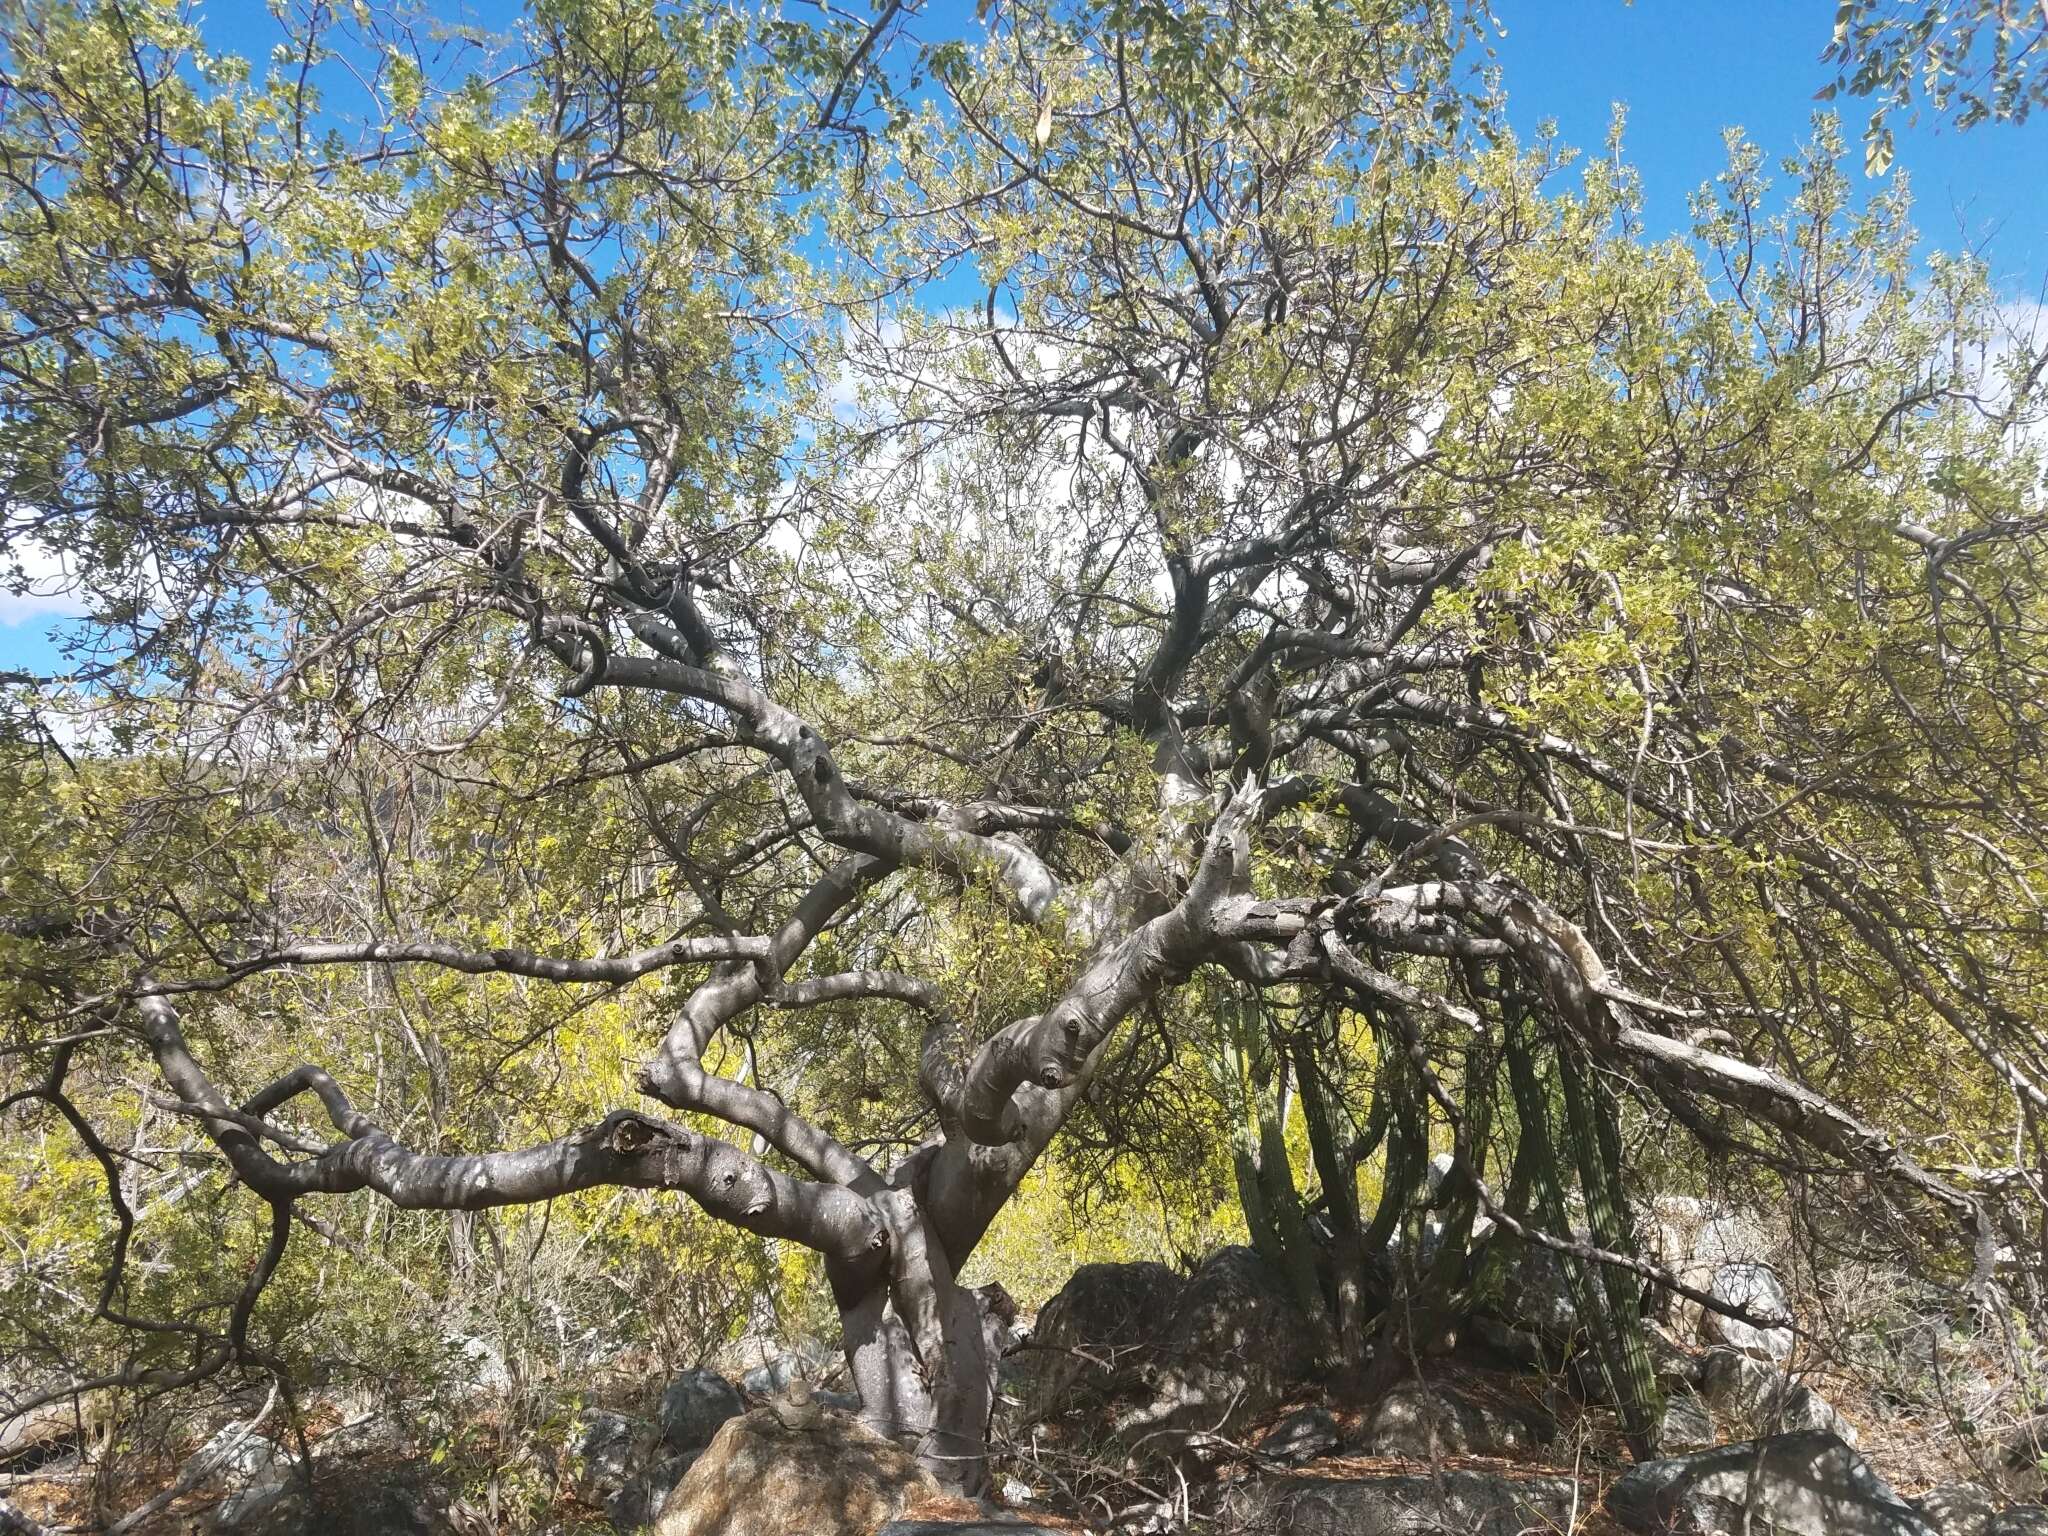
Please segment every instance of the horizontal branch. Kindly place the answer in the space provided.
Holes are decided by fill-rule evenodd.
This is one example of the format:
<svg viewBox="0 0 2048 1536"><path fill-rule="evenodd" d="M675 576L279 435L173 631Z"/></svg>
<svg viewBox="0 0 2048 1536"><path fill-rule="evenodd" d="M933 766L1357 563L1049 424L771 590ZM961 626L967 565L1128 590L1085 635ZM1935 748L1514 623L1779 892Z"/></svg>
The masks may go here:
<svg viewBox="0 0 2048 1536"><path fill-rule="evenodd" d="M428 964L468 974L508 974L558 982L621 984L676 965L717 961L767 959L770 941L759 937L715 935L680 939L631 953L580 958L550 956L513 948L467 949L453 943L433 940L304 943L283 947L231 963L225 971L215 976L153 982L137 989L136 997L165 996L226 990L251 975L271 970L345 964Z"/></svg>
<svg viewBox="0 0 2048 1536"><path fill-rule="evenodd" d="M330 1075L314 1065L296 1068L238 1109L229 1105L189 1051L174 1009L164 997L151 994L139 1004L145 1034L167 1083L197 1114L240 1178L272 1205L285 1206L304 1195L372 1190L401 1208L467 1210L540 1202L592 1187L619 1186L680 1191L714 1215L762 1235L792 1239L848 1263L873 1259L884 1246L884 1230L867 1201L839 1187L789 1178L721 1139L628 1111L616 1112L595 1125L534 1147L454 1156L420 1154L404 1147L353 1107ZM305 1092L316 1097L343 1138L314 1157L286 1163L270 1156L249 1123Z"/></svg>

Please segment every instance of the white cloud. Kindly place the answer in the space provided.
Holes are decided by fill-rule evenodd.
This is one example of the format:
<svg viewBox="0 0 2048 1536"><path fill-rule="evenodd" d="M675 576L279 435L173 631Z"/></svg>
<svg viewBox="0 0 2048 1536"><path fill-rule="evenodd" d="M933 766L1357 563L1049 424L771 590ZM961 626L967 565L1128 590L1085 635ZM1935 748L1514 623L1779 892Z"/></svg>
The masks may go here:
<svg viewBox="0 0 2048 1536"><path fill-rule="evenodd" d="M35 540L24 540L0 549L0 628L14 628L34 621L78 616L87 610L74 575L66 568L61 556Z"/></svg>
<svg viewBox="0 0 2048 1536"><path fill-rule="evenodd" d="M2015 447L2040 446L2048 450L2048 411L2037 380L2028 409L2012 413L2014 386L2031 373L2048 343L2048 303L2040 299L2017 299L1994 306L1992 334L1981 366L1984 377L1982 409L1993 416L2011 415L2007 428Z"/></svg>

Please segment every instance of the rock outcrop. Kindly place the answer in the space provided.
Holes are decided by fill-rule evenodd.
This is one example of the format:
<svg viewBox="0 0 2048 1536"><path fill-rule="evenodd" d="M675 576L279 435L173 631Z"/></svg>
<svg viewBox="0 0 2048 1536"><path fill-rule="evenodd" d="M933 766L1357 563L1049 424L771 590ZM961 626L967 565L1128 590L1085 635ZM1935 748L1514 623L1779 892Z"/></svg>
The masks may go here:
<svg viewBox="0 0 2048 1536"><path fill-rule="evenodd" d="M1821 1395L1770 1365L1726 1347L1709 1350L1702 1360L1699 1382L1700 1396L1723 1425L1748 1438L1809 1430L1834 1434L1853 1447L1858 1443L1858 1434Z"/></svg>
<svg viewBox="0 0 2048 1536"><path fill-rule="evenodd" d="M1975 1482L1953 1482L1938 1486L1914 1499L1913 1503L1942 1536L1981 1536L1998 1511L1997 1501L1987 1489Z"/></svg>
<svg viewBox="0 0 2048 1536"><path fill-rule="evenodd" d="M602 1508L616 1530L635 1531L650 1521L711 1435L705 1432L691 1445L678 1448L675 1440L699 1435L701 1423L685 1420L681 1437L670 1435L670 1400L665 1396L660 1424L601 1409L584 1409L572 1426L565 1449L569 1482L583 1502Z"/></svg>
<svg viewBox="0 0 2048 1536"><path fill-rule="evenodd" d="M1710 1447L1718 1442L1718 1428L1715 1418L1700 1393L1690 1387L1681 1387L1668 1392L1655 1436L1656 1449L1663 1455L1668 1456Z"/></svg>
<svg viewBox="0 0 2048 1536"><path fill-rule="evenodd" d="M1753 1492L1760 1529L1776 1536L1938 1536L1919 1511L1892 1491L1851 1447L1833 1435L1812 1431L1729 1445L1691 1455L1643 1462L1630 1469L1607 1490L1606 1508L1622 1527L1645 1536L1693 1536L1713 1530L1742 1530L1744 1509Z"/></svg>
<svg viewBox="0 0 2048 1536"><path fill-rule="evenodd" d="M1471 1391L1446 1383L1410 1381L1397 1384L1373 1406L1366 1424L1363 1449L1372 1456L1426 1460L1446 1456L1489 1455L1530 1450L1547 1442L1555 1432L1554 1423L1531 1406Z"/></svg>
<svg viewBox="0 0 2048 1536"><path fill-rule="evenodd" d="M1554 1365L1566 1358L1578 1347L1581 1333L1576 1303L1563 1257L1541 1245L1523 1244L1515 1254L1496 1327L1482 1335L1504 1352L1533 1364ZM1575 1237L1590 1241L1590 1233L1574 1233Z"/></svg>
<svg viewBox="0 0 2048 1536"><path fill-rule="evenodd" d="M1490 1470L1447 1468L1440 1471L1352 1478L1302 1477L1279 1479L1231 1490L1224 1512L1224 1529L1284 1533L1294 1536L1444 1536L1520 1536L1529 1531L1571 1530L1573 1511L1586 1507L1587 1497L1570 1476L1521 1476Z"/></svg>
<svg viewBox="0 0 2048 1536"><path fill-rule="evenodd" d="M1763 1317L1791 1315L1790 1299L1776 1273L1766 1265L1745 1262L1720 1265L1714 1270L1706 1291L1717 1300ZM1789 1327L1758 1327L1716 1311L1705 1311L1700 1330L1701 1341L1731 1348L1758 1360L1779 1364L1790 1358L1795 1338Z"/></svg>
<svg viewBox="0 0 2048 1536"><path fill-rule="evenodd" d="M1315 1373L1317 1365L1309 1328L1280 1277L1251 1248L1226 1247L1205 1260L1182 1288L1167 1324L1154 1339L1135 1375L1139 1387L1117 1415L1116 1428L1124 1435L1192 1429L1228 1434L1273 1408Z"/></svg>
<svg viewBox="0 0 2048 1536"><path fill-rule="evenodd" d="M455 1536L456 1527L444 1518L435 1497L426 1490L401 1483L378 1483L354 1475L321 1482L316 1508L297 1484L248 1491L261 1496L230 1500L214 1511L206 1528L211 1532L244 1536L305 1536L316 1531L322 1536Z"/></svg>

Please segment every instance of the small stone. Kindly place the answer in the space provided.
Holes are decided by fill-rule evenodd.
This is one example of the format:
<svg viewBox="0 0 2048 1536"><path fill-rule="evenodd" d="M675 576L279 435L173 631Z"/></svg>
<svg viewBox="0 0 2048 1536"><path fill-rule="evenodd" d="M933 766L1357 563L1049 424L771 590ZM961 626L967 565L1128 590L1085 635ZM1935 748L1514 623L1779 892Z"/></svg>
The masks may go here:
<svg viewBox="0 0 2048 1536"><path fill-rule="evenodd" d="M817 1428L824 1420L827 1410L808 1383L800 1378L791 1383L787 1391L771 1400L767 1407L789 1431L803 1432Z"/></svg>

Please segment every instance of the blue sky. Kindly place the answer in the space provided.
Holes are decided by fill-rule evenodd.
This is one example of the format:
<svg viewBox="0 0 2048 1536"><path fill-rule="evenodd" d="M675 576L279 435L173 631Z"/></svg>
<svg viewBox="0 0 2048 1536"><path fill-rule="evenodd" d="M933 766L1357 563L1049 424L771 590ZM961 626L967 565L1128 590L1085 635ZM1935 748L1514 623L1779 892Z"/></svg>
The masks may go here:
<svg viewBox="0 0 2048 1536"><path fill-rule="evenodd" d="M1818 57L1830 34L1833 6L1823 0L1513 0L1494 0L1504 35L1492 40L1515 126L1524 133L1553 118L1564 141L1596 152L1604 141L1613 102L1629 108L1625 153L1641 172L1650 234L1682 233L1690 228L1687 197L1724 167L1723 129L1737 124L1775 160L1809 135L1815 93L1833 77ZM2016 301L2041 298L2048 273L2048 118L2022 126L1984 125L1964 133L1932 122L1896 122L1897 164L1910 178L1925 248L1977 250L1988 262L2000 290ZM0 669L58 667L51 606L0 592ZM215 44L261 57L280 35L260 0L199 0ZM513 12L500 0L444 0L449 18L501 25ZM926 13L931 23L946 28L968 0L933 0ZM1855 144L1868 108L1855 100L1844 104L1845 135Z"/></svg>
<svg viewBox="0 0 2048 1536"><path fill-rule="evenodd" d="M1815 93L1834 78L1818 56L1830 37L1834 7L1825 0L1531 0L1494 0L1506 36L1494 41L1514 124L1524 132L1543 118L1555 118L1564 141L1598 151L1604 140L1613 101L1628 105L1627 156L1641 171L1651 232L1688 230L1687 195L1724 166L1723 129L1738 124L1775 159L1809 134ZM2018 297L2038 297L2048 266L2048 119L2017 126L1988 124L1963 132L1925 120L1911 127L1895 116L1898 164L1910 177L1923 242L1936 249L1974 248L1987 257L2001 289ZM1869 104L1843 99L1844 136L1858 149Z"/></svg>

